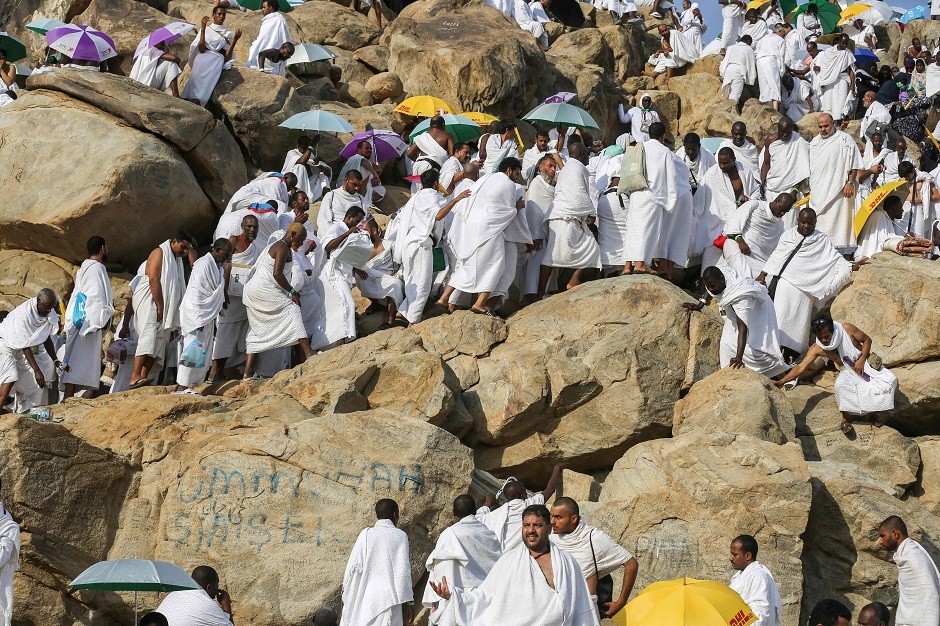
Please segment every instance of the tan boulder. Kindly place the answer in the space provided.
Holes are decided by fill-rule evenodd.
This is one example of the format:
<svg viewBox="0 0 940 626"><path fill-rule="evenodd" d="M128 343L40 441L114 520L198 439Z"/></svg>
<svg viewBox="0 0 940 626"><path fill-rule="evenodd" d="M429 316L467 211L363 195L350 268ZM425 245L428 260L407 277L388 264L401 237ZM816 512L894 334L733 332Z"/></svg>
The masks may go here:
<svg viewBox="0 0 940 626"><path fill-rule="evenodd" d="M614 66L614 57L613 52L604 35L598 28L582 28L563 35L556 40L551 47L550 54L554 56L562 56L567 57L578 63L596 65L609 68Z"/></svg>
<svg viewBox="0 0 940 626"><path fill-rule="evenodd" d="M428 94L440 97L461 111L484 111L502 118L520 116L534 94L545 66L545 59L534 38L497 10L476 0L425 0L408 5L388 28L389 70L400 76L406 93L413 95Z"/></svg>
<svg viewBox="0 0 940 626"><path fill-rule="evenodd" d="M120 119L138 130L151 133L177 147L206 194L219 212L224 209L229 197L248 180L240 149L225 125L217 121L202 107L154 90L128 78L107 74L61 69L53 73L43 74L30 78L29 88L61 92L75 99L89 104Z"/></svg>
<svg viewBox="0 0 940 626"><path fill-rule="evenodd" d="M922 542L935 561L940 560L940 554L930 538L936 537L940 531L937 517L915 498L897 499L891 486L873 478L863 470L852 464L823 461L808 464L813 490L813 502L804 536L803 569L805 573L802 617L803 623L814 604L824 598L839 598L848 605L854 616L864 604L877 600L893 607L897 601L897 565L893 562L892 555L878 545L877 526L890 515L898 515L905 521L912 538Z"/></svg>
<svg viewBox="0 0 940 626"><path fill-rule="evenodd" d="M769 379L748 369L723 368L714 374L694 384L688 394L677 402L674 409L673 436L694 432L723 432L744 434L775 443L782 444L795 440L796 435L793 409L782 391L775 387Z"/></svg>
<svg viewBox="0 0 940 626"><path fill-rule="evenodd" d="M716 348L721 326L713 312L691 315L680 306L689 297L679 289L654 278L636 276L591 282L528 307L510 318L508 339L493 349L488 357L479 361L480 383L463 393L468 408L479 420L479 408L488 422L485 432L478 427L471 437L513 439L512 443L475 448L478 468L492 472L526 478L544 477L556 461L567 461L573 470L587 473L610 466L630 445L671 434L674 404L685 389L718 369ZM546 380L551 382L542 398L535 397ZM513 382L501 386L501 377Z"/></svg>
<svg viewBox="0 0 940 626"><path fill-rule="evenodd" d="M921 452L922 470L919 486L913 492L926 507L935 515L940 515L940 437L932 437L921 437L917 439L917 444Z"/></svg>
<svg viewBox="0 0 940 626"><path fill-rule="evenodd" d="M566 469L562 472L556 491L555 497L568 497L574 499L579 503L592 502L597 502L600 496L601 488L600 484L591 476L586 474L582 474Z"/></svg>
<svg viewBox="0 0 940 626"><path fill-rule="evenodd" d="M139 261L170 234L182 229L204 237L214 220L213 208L183 156L164 140L120 123L117 118L58 92L39 90L29 92L4 109L0 124L6 147L0 153L0 185L4 190L4 204L0 218L0 246L48 253L77 263L86 256L85 244L90 235L102 235L108 242L112 260L132 264ZM87 137L92 137L106 159L88 159ZM40 189L57 201L36 203L36 189ZM48 126L55 119L56 133L36 133L34 129Z"/></svg>
<svg viewBox="0 0 940 626"><path fill-rule="evenodd" d="M379 73L388 71L389 50L386 46L380 45L371 45L358 48L354 53L355 58L361 63L374 72Z"/></svg>
<svg viewBox="0 0 940 626"><path fill-rule="evenodd" d="M723 55L710 55L697 60L687 71L686 75L698 74L702 73L714 76L719 77L719 68L720 64L723 59Z"/></svg>
<svg viewBox="0 0 940 626"><path fill-rule="evenodd" d="M369 90L362 84L354 81L345 84L340 91L340 99L343 101L358 107L374 105L374 100Z"/></svg>
<svg viewBox="0 0 940 626"><path fill-rule="evenodd" d="M898 22L893 21L889 22L884 22L874 25L875 34L877 39L878 47L884 49L883 56L879 55L879 59L884 58L891 65L897 63L898 57L903 55L900 54L900 44L903 37L903 32Z"/></svg>
<svg viewBox="0 0 940 626"><path fill-rule="evenodd" d="M380 102L390 98L395 98L403 93L403 86L400 78L395 74L391 72L383 72L373 76L366 82L365 87L369 92L375 102Z"/></svg>
<svg viewBox="0 0 940 626"><path fill-rule="evenodd" d="M743 121L747 126L749 135L760 145L768 135L773 133L780 114L769 106L760 104L755 98L747 100L739 116L734 103L721 93L721 80L718 76L702 73L674 77L669 84L669 90L678 94L680 98L681 119L679 125L681 134L695 132L704 137L728 137L733 123Z"/></svg>
<svg viewBox="0 0 940 626"><path fill-rule="evenodd" d="M118 56L108 61L112 71L117 67L122 75L128 76L135 62L134 54L140 41L154 31L175 21L163 11L134 0L91 0L83 12L75 17L74 22L91 26L109 35L113 39ZM177 55L183 63L187 62L189 48L196 35L196 29L190 31L169 45L169 51Z"/></svg>
<svg viewBox="0 0 940 626"><path fill-rule="evenodd" d="M420 335L425 349L441 354L443 358L449 359L457 355L467 355L478 358L487 356L495 346L505 341L508 335L506 324L490 317L475 315L468 312L458 312L451 316L440 316L428 319L414 328Z"/></svg>
<svg viewBox="0 0 940 626"><path fill-rule="evenodd" d="M296 7L288 14L298 25L304 42L333 46L352 51L376 42L380 31L368 17L349 8L348 3L342 5L328 0L312 0Z"/></svg>
<svg viewBox="0 0 940 626"><path fill-rule="evenodd" d="M773 573L782 599L784 624L798 624L800 601L803 591L802 534L806 531L812 493L807 466L796 443L778 445L744 435L689 433L674 438L646 442L629 449L603 482L599 508L591 517L591 523L603 529L635 555L640 564L636 592L653 582L686 576L703 579L729 580L728 547L736 534L753 534L761 547L760 559Z"/></svg>
<svg viewBox="0 0 940 626"><path fill-rule="evenodd" d="M356 57L354 53L334 47L333 50L337 56L332 63L342 70L341 83L358 82L364 85L377 73L374 71Z"/></svg>
<svg viewBox="0 0 940 626"><path fill-rule="evenodd" d="M935 418L940 407L940 361L933 360L921 363L916 363L893 367L892 371L898 378L899 389L895 396L895 410L886 416L887 423L907 436L934 435L940 434L940 425Z"/></svg>
<svg viewBox="0 0 940 626"><path fill-rule="evenodd" d="M870 263L854 274L852 283L838 295L832 306L832 314L835 319L853 324L871 336L873 343L872 350L880 356L888 366L940 358L940 293L935 287L940 275L940 265L918 258L903 257L893 254L878 254Z"/></svg>
<svg viewBox="0 0 940 626"><path fill-rule="evenodd" d="M616 78L623 80L630 76L638 74L642 71L645 61L648 56L644 47L642 32L638 27L631 25L626 27L620 26L607 26L598 28L613 53L614 63L612 69Z"/></svg>
<svg viewBox="0 0 940 626"><path fill-rule="evenodd" d="M10 311L27 299L34 298L42 288L52 288L62 299L70 294L74 285L74 277L79 267L55 256L17 250L0 250L0 309Z"/></svg>

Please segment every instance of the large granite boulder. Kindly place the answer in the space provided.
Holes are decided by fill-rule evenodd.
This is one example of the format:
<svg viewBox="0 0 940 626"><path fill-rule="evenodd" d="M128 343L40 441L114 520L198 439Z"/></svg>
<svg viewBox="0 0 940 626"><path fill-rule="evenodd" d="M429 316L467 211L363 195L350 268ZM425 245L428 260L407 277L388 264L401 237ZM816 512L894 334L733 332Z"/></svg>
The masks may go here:
<svg viewBox="0 0 940 626"><path fill-rule="evenodd" d="M134 128L95 107L57 92L39 89L21 97L0 114L0 133L4 138L4 149L0 151L0 185L4 190L4 205L0 211L0 246L53 254L76 263L86 256L85 243L91 235L103 235L108 242L112 260L131 264L144 259L150 250L178 230L188 230L202 237L211 230L214 219L213 206L184 158L174 146L158 136ZM99 158L89 159L89 140L99 146ZM47 201L37 202L36 190L41 188ZM54 132L35 133L36 128L54 128Z"/></svg>
<svg viewBox="0 0 940 626"><path fill-rule="evenodd" d="M524 309L511 318L507 340L491 350L489 356L478 360L479 382L463 392L463 400L477 424L468 441L475 444L477 466L488 471L525 478L544 477L556 461L567 461L575 471L590 472L610 466L630 447L645 440L668 436L672 430L674 402L695 382L718 369L717 352L720 324L714 312L690 315L680 304L689 297L676 287L657 279L636 276L591 282Z"/></svg>
<svg viewBox="0 0 940 626"><path fill-rule="evenodd" d="M10 311L27 299L35 297L40 289L52 287L63 299L70 293L74 285L74 276L78 269L75 265L54 256L18 250L0 250L0 309Z"/></svg>
<svg viewBox="0 0 940 626"><path fill-rule="evenodd" d="M386 36L389 53L388 69L401 77L405 92L411 95L428 94L442 98L460 111L483 111L505 119L521 115L535 92L545 66L545 58L533 37L496 9L476 0L423 0L407 6L389 27Z"/></svg>
<svg viewBox="0 0 940 626"><path fill-rule="evenodd" d="M695 432L668 439L645 442L628 450L604 481L598 508L591 517L591 523L605 530L635 555L639 563L638 591L653 582L686 576L725 581L733 574L728 563L728 549L732 539L739 534L753 534L761 547L760 560L773 572L782 598L784 624L796 624L804 585L802 533L806 530L812 495L807 468L798 445L794 443L779 445L744 435Z"/></svg>

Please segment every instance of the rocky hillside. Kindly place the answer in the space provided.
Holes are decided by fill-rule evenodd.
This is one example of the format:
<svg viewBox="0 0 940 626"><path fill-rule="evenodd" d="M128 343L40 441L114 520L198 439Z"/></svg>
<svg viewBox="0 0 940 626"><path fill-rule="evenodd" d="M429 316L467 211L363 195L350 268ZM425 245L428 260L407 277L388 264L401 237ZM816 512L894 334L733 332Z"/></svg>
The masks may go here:
<svg viewBox="0 0 940 626"><path fill-rule="evenodd" d="M940 532L940 437L934 406L940 401L933 336L940 320L927 285L937 280L933 263L887 256L862 269L833 307L838 317L861 324L900 379L899 410L882 429L858 423L855 437L844 437L832 392L833 372L822 369L813 382L784 393L752 371L716 370L720 319L713 311L691 314L680 307L690 296L656 278L635 276L592 282L523 310L505 323L465 313L431 319L414 328L379 332L325 354L267 381L231 384L212 397L176 396L158 387L92 400L73 399L55 408L62 424L43 424L12 415L0 418L5 503L24 524L23 569L16 579L17 625L126 624L131 599L127 594L68 592L67 582L96 560L134 556L174 561L186 569L205 562L218 568L236 603L240 623L273 626L303 624L322 603L338 603L343 566L359 529L372 522L371 504L381 496L398 499L412 547L413 580L419 585L425 560L438 533L449 523L449 502L470 487L474 470L523 477L532 488L544 481L553 462L569 462L561 491L583 501L589 519L612 533L640 559L640 584L682 576L728 579L727 544L736 533L754 533L782 591L786 624L792 625L821 597L837 597L857 607L871 600L896 602L896 567L876 543L876 525L889 514L900 514L938 558L933 540ZM158 597L144 595L143 604L155 607ZM908 295L896 296L899 275Z"/></svg>

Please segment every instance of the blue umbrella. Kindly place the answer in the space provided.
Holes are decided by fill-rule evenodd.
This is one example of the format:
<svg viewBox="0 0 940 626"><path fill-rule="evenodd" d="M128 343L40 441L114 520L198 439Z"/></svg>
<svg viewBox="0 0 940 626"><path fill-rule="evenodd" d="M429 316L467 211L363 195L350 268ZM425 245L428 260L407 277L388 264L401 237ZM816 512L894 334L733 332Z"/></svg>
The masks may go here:
<svg viewBox="0 0 940 626"><path fill-rule="evenodd" d="M873 63L878 63L879 60L876 54L867 48L856 48L854 55L858 66L865 67Z"/></svg>
<svg viewBox="0 0 940 626"><path fill-rule="evenodd" d="M930 13L930 8L929 4L922 4L914 7L905 12L898 20L901 23L905 24L912 20L925 19Z"/></svg>

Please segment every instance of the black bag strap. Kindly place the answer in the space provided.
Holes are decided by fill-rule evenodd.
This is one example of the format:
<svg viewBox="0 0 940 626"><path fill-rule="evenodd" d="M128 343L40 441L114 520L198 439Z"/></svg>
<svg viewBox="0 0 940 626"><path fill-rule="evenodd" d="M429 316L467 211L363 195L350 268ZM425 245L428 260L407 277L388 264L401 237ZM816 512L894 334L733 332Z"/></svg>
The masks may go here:
<svg viewBox="0 0 940 626"><path fill-rule="evenodd" d="M595 576L599 579L599 573L597 565L596 557L595 552L593 546L593 527L589 534L589 543L591 550L592 554L592 558L595 568Z"/></svg>
<svg viewBox="0 0 940 626"><path fill-rule="evenodd" d="M803 237L785 261L777 275L772 280L768 288L769 294L772 300L775 295L777 284L781 276L802 246L807 237Z"/></svg>

